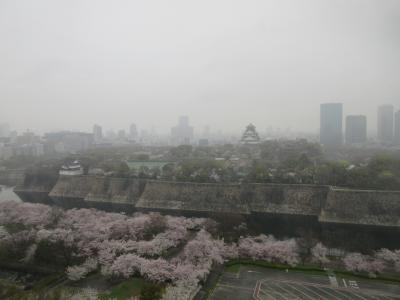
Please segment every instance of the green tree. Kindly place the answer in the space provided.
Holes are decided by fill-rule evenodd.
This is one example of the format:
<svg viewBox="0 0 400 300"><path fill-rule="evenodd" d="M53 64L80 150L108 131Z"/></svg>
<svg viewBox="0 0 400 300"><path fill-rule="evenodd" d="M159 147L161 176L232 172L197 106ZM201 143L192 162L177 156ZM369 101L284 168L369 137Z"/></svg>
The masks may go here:
<svg viewBox="0 0 400 300"><path fill-rule="evenodd" d="M173 148L169 151L169 154L172 159L176 160L180 160L189 158L191 156L193 149L193 147L189 145L180 145L180 146Z"/></svg>

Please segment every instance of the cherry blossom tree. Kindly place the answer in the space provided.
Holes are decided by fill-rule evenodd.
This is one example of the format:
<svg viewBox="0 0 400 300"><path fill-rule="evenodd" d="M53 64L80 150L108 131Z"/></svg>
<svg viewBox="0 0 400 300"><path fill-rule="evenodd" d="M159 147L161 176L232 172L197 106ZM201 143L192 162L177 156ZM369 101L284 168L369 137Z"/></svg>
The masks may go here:
<svg viewBox="0 0 400 300"><path fill-rule="evenodd" d="M393 266L396 272L400 272L400 250L394 250L392 251L388 249L379 249L381 250L377 251L375 255L377 259L383 260L387 265L392 266Z"/></svg>
<svg viewBox="0 0 400 300"><path fill-rule="evenodd" d="M81 265L68 267L66 273L68 278L73 281L77 281L84 278L88 274L92 272L97 269L98 265L98 263L97 259L93 258L89 258L82 264Z"/></svg>
<svg viewBox="0 0 400 300"><path fill-rule="evenodd" d="M284 263L293 266L297 265L299 261L298 247L295 239L281 240L283 241L277 240L272 236L261 235L256 237L248 237L239 239L238 252L240 257L253 259L254 260L265 260L270 262L279 263Z"/></svg>
<svg viewBox="0 0 400 300"><path fill-rule="evenodd" d="M374 259L373 257L359 253L350 253L344 257L343 262L345 267L348 271L357 272L366 272L371 276L375 276L383 271L385 266L383 260L379 259Z"/></svg>
<svg viewBox="0 0 400 300"><path fill-rule="evenodd" d="M190 262L195 265L200 265L210 263L223 263L224 261L222 252L224 244L223 240L214 240L208 232L204 230L202 230L197 234L196 238L187 243L186 247L185 245L183 256L186 261Z"/></svg>
<svg viewBox="0 0 400 300"><path fill-rule="evenodd" d="M21 261L25 263L29 263L32 262L36 252L37 248L37 244L31 244L26 251L25 257L21 260Z"/></svg>
<svg viewBox="0 0 400 300"><path fill-rule="evenodd" d="M0 226L0 242L7 240L10 238L10 235L4 226Z"/></svg>
<svg viewBox="0 0 400 300"><path fill-rule="evenodd" d="M321 267L323 265L329 263L330 260L327 258L328 250L322 243L317 243L311 250L312 260L313 262L318 263L319 263Z"/></svg>
<svg viewBox="0 0 400 300"><path fill-rule="evenodd" d="M15 224L20 224L25 226L34 227L38 227L42 228L48 226L52 221L52 208L46 205L41 204L23 203L15 201L0 201L0 225Z"/></svg>
<svg viewBox="0 0 400 300"><path fill-rule="evenodd" d="M77 209L63 210L43 205L13 202L0 202L0 244L14 250L13 254L22 262L27 263L41 260L48 253L57 260L64 257L67 277L71 280L79 280L98 269L104 276L128 278L132 276L140 276L154 282L170 284L167 293L171 299L185 299L186 291L195 290L201 281L205 280L213 267L233 259L242 258L272 262L294 266L299 263L299 245L296 239L277 239L271 235L265 235L241 237L237 243L227 243L222 239L215 238L207 229L214 231L216 225L207 219L199 218L190 218L138 213L131 215L105 212L94 209ZM400 271L400 250L381 249L373 256L351 253L344 258L343 262L347 270L355 272L365 272L372 275L382 272L384 268L393 265ZM313 261L322 264L328 263L327 248L319 242L311 251Z"/></svg>
<svg viewBox="0 0 400 300"><path fill-rule="evenodd" d="M145 259L135 254L124 254L115 259L113 263L110 268L110 273L115 275L119 275L123 277L128 278L131 276L135 274L140 274L141 269L143 264L145 263Z"/></svg>
<svg viewBox="0 0 400 300"><path fill-rule="evenodd" d="M170 285L167 287L163 296L163 300L185 300L190 299L195 295L198 290L198 286L196 283L192 283L185 281L181 281L176 284L172 285Z"/></svg>

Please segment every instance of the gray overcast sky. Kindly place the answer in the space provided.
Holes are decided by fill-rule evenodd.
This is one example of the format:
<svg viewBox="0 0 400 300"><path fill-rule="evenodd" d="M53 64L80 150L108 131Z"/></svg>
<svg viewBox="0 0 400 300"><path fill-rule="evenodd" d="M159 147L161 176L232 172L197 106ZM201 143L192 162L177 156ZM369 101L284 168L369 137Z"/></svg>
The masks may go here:
<svg viewBox="0 0 400 300"><path fill-rule="evenodd" d="M107 128L127 128L130 122L136 122L140 128L154 126L160 132L167 132L180 114L187 114L200 132L205 124L228 131L241 131L248 122L253 122L261 131L269 126L311 131L317 131L319 126L319 103L335 101L344 102L346 114L368 114L370 130L375 128L377 105L389 102L400 108L400 0L240 0L144 0L0 0L0 123L6 121L19 131L29 128L41 131L64 128L69 129L91 130L93 124L98 123Z"/></svg>

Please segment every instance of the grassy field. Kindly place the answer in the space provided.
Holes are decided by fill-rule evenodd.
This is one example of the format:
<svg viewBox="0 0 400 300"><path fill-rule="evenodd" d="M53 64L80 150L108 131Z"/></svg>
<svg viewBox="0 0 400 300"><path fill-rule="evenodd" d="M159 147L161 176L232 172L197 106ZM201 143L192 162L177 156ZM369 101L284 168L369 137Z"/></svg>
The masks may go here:
<svg viewBox="0 0 400 300"><path fill-rule="evenodd" d="M242 264L237 263L239 264L235 264L228 266L227 267L225 271L231 273L237 274L239 272L241 265Z"/></svg>
<svg viewBox="0 0 400 300"><path fill-rule="evenodd" d="M79 294L85 286L70 285L67 280L60 282L61 274L54 274L43 278L34 283L32 287L28 290L24 290L22 285L17 284L8 280L0 279L0 300L37 300L41 299L56 300L63 299L68 295ZM107 286L104 292L98 293L98 300L107 300L111 299L120 300L131 299L132 297L139 296L143 287L147 282L141 278L132 278L113 286ZM91 276L86 280L88 284L87 287L93 286L104 285L104 278L95 274L94 276Z"/></svg>
<svg viewBox="0 0 400 300"><path fill-rule="evenodd" d="M139 296L141 291L141 289L145 283L145 281L141 278L133 278L129 280L124 282L123 282L112 288L110 292L100 294L99 296L99 300L107 300L111 299L124 300L130 298L134 296Z"/></svg>
<svg viewBox="0 0 400 300"><path fill-rule="evenodd" d="M225 264L225 271L232 272L229 270L234 270L233 273L237 272L240 266L252 266L265 268L270 269L285 270L287 269L296 272L304 272L308 274L320 275L325 273L325 271L313 265L308 265L292 267L285 265L276 264L264 261L250 260L232 260ZM333 270L336 274L340 274L342 276L350 278L360 278L377 281L386 282L391 282L396 284L400 284L400 278L398 274L389 274L379 275L375 277L371 278L368 274L364 273L355 273L343 270L337 270Z"/></svg>

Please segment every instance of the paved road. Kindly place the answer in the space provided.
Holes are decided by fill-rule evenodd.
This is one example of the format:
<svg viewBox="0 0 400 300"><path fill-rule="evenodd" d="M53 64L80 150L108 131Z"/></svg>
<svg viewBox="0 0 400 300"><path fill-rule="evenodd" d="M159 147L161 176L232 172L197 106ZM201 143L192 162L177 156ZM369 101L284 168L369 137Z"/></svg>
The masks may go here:
<svg viewBox="0 0 400 300"><path fill-rule="evenodd" d="M313 275L291 271L288 272L254 267L242 266L237 274L225 272L220 279L211 297L212 300L223 300L223 299L236 300L328 300L400 300L400 286L378 282L371 280L357 280L344 278L331 273L324 275Z"/></svg>

